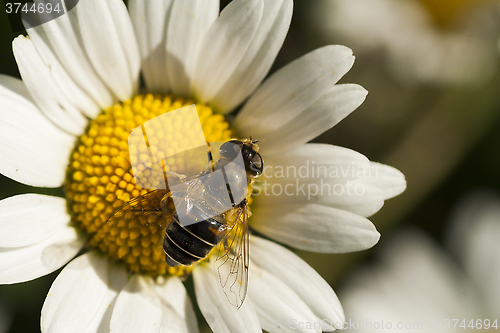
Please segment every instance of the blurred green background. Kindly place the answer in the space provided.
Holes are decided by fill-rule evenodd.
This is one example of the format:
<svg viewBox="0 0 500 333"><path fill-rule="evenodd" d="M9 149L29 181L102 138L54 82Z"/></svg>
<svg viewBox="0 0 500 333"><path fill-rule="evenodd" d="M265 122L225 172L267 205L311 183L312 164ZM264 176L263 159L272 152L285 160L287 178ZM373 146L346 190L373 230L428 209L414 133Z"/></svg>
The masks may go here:
<svg viewBox="0 0 500 333"><path fill-rule="evenodd" d="M353 48L356 59L353 69L340 81L358 83L370 92L362 106L334 128L320 136L315 141L348 147L365 155L371 160L391 165L402 171L407 178L408 186L406 192L394 199L389 200L379 212L370 218L382 234L381 243L398 226L411 224L431 234L438 242L442 241L444 228L451 209L456 201L469 191L481 188L500 190L500 73L495 69L491 79L478 85L434 85L416 82L400 82L387 71L387 57L379 50L367 53ZM46 294L58 271L45 277L26 283L0 286L0 311L5 310L10 327L6 332L39 332L40 311ZM341 43L350 47L349 40L338 38L334 33L322 34L313 18L319 7L311 8L310 1L296 0L292 24L287 38L273 68L272 72L293 60L323 45ZM373 249L359 253L331 255L297 252L306 260L336 289L342 287L343 280L356 265L371 260ZM0 73L20 77L12 52L11 43L16 34L11 32L6 14L2 11L0 15ZM62 189L34 189L0 176L0 199L27 192L43 193L62 196ZM192 289L192 283L188 280L188 287Z"/></svg>

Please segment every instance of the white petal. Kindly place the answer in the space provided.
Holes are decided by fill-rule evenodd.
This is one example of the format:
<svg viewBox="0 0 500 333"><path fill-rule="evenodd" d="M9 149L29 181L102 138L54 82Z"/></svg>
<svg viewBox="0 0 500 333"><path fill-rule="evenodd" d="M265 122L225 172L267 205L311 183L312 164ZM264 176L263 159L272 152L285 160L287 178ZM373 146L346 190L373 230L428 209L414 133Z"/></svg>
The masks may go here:
<svg viewBox="0 0 500 333"><path fill-rule="evenodd" d="M353 150L347 148L326 144L305 144L278 154L272 154L265 157L264 171L263 175L267 177L269 173L271 175L279 173L279 168L285 168L292 165L297 170L291 170L290 173L295 172L297 176L307 178L313 178L318 177L318 172L313 175L313 167L323 172L321 168L327 168L327 171L337 178L344 180L353 180L358 178L359 171L364 173L366 169L370 168L370 161L363 155Z"/></svg>
<svg viewBox="0 0 500 333"><path fill-rule="evenodd" d="M161 332L176 332L195 333L199 332L195 313L190 300L182 283L178 277L171 277L162 283L158 281L155 289L161 301L162 309L162 317Z"/></svg>
<svg viewBox="0 0 500 333"><path fill-rule="evenodd" d="M78 253L83 246L85 241L84 237L78 234L77 230L72 227L69 226L59 229L55 234L44 240L31 246L12 248L0 248L0 284L6 284L17 283L31 280L48 274L58 269L65 264Z"/></svg>
<svg viewBox="0 0 500 333"><path fill-rule="evenodd" d="M308 251L330 253L343 253L364 250L370 248L378 242L380 235L370 221L358 215L339 209L313 204L281 204L273 207L255 207L250 222L252 228L267 236L290 246Z"/></svg>
<svg viewBox="0 0 500 333"><path fill-rule="evenodd" d="M322 96L331 90L333 85L353 66L354 58L350 49L342 46L327 46L309 53L286 66L268 78L245 105L236 119L236 127L246 135L259 131L259 137L266 136L274 130L289 122L307 109Z"/></svg>
<svg viewBox="0 0 500 333"><path fill-rule="evenodd" d="M34 244L42 241L50 237L62 228L65 228L70 220L66 210L66 200L62 198L35 194L25 194L8 198L0 201L0 247L4 248L21 247Z"/></svg>
<svg viewBox="0 0 500 333"><path fill-rule="evenodd" d="M220 283L217 279L215 273L209 264L195 266L193 273L194 282L197 301L200 309L209 325L213 331L218 333L247 332L262 332L260 324L256 313L250 299L247 297L242 306L238 309L229 303L216 283Z"/></svg>
<svg viewBox="0 0 500 333"><path fill-rule="evenodd" d="M50 46L50 42L47 36L50 35L58 35L57 31L46 33L43 30L43 24L33 29L28 29L29 36L40 56L43 61L49 69L52 78L58 89L58 93L64 96L67 101L77 110L89 117L95 117L100 111L99 107L76 83L66 71L57 58ZM64 45L62 49L70 49L68 45ZM83 81L85 81L85 74L81 73Z"/></svg>
<svg viewBox="0 0 500 333"><path fill-rule="evenodd" d="M371 178L380 176L378 172L372 171L370 161L364 156L354 151L345 148L322 144L305 144L281 154L271 155L265 159L263 174L254 184L256 205L271 206L280 203L311 203L325 205L349 211L365 217L372 215L382 207L384 200L382 189L372 184L378 180Z"/></svg>
<svg viewBox="0 0 500 333"><path fill-rule="evenodd" d="M237 106L255 90L267 74L273 63L284 41L289 28L293 10L293 0L265 0L263 16L257 31L244 57L230 78L215 96L210 103L214 107L221 112L229 112Z"/></svg>
<svg viewBox="0 0 500 333"><path fill-rule="evenodd" d="M93 66L102 79L120 100L128 100L137 90L140 67L140 54L133 28L126 8L122 0L93 1L95 0L80 0L75 8L83 41L86 51Z"/></svg>
<svg viewBox="0 0 500 333"><path fill-rule="evenodd" d="M110 265L108 261L108 277L107 284L108 288L105 295L93 320L82 332L89 333L110 333L110 323L113 310L118 294L123 288L126 285L128 276L123 266L117 265Z"/></svg>
<svg viewBox="0 0 500 333"><path fill-rule="evenodd" d="M59 129L42 114L33 103L30 95L22 81L8 76L0 75L0 136L2 144L0 148L0 172L7 177L31 186L56 187L61 186L64 181L70 152L73 148L75 138Z"/></svg>
<svg viewBox="0 0 500 333"><path fill-rule="evenodd" d="M61 76L61 71L52 71L50 65L41 56L30 39L23 36L18 36L13 43L13 50L23 81L40 109L50 120L61 128L73 134L78 135L82 134L87 123L87 119L81 113L62 90L63 88L58 84L63 84L67 83Z"/></svg>
<svg viewBox="0 0 500 333"><path fill-rule="evenodd" d="M136 34L141 56L142 64L142 70L146 85L149 91L157 93L167 93L171 88L168 78L166 66L167 53L166 50L166 36L170 14L172 0L151 1L135 0L130 0L129 5L130 16Z"/></svg>
<svg viewBox="0 0 500 333"><path fill-rule="evenodd" d="M109 263L107 259L95 252L91 252L83 255L71 261L62 271L53 283L42 308L41 323L42 332L52 332L85 331L90 332L89 327L96 318L101 319L106 308L109 308L110 297L117 292L110 288ZM123 277L125 277L125 271L123 268Z"/></svg>
<svg viewBox="0 0 500 333"><path fill-rule="evenodd" d="M307 311L314 313L313 320L323 324L323 330L328 330L337 323L343 323L345 319L341 304L330 286L313 268L292 252L277 244L258 237L251 237L251 263L250 270L254 277L250 284L250 295L260 315L262 309L258 306L267 307L268 312L266 317L270 319L276 317L272 314L273 308L283 316L285 314L284 322L276 322L284 327L289 327L294 319L298 322L300 317L307 312L298 313L299 317L292 316L274 303L280 302L280 292L271 285L259 287L256 281L265 279L254 270L255 263L261 271L278 278L280 284L284 284L299 297L301 303L307 306ZM262 301L261 305L256 305L256 293ZM260 317L263 328L269 331L274 330L265 328L261 314ZM264 292L264 288L271 288L268 292ZM293 303L287 306L294 307Z"/></svg>
<svg viewBox="0 0 500 333"><path fill-rule="evenodd" d="M162 318L162 308L160 299L154 289L154 282L151 277L147 277L136 274L131 278L127 284L119 294L114 307L111 319L111 331L120 332L124 333L129 332L133 333L140 332L160 332Z"/></svg>
<svg viewBox="0 0 500 333"><path fill-rule="evenodd" d="M173 4L168 30L166 46L167 50L167 71L169 79L172 84L173 93L180 96L189 96L190 90L190 81L193 75L197 57L199 53L201 44L205 35L210 27L217 18L219 14L219 0L176 0Z"/></svg>
<svg viewBox="0 0 500 333"><path fill-rule="evenodd" d="M96 117L100 110L109 107L113 102L113 96L105 85L101 80L91 64L84 48L76 17L76 11L70 11L68 13L39 26L27 30L39 53L44 56L45 61L50 64L51 70L61 72L60 76L66 79L58 85L62 89L67 89L67 96L83 113L92 118ZM64 83L69 84L69 86L65 86Z"/></svg>
<svg viewBox="0 0 500 333"><path fill-rule="evenodd" d="M272 115L273 119L268 119L272 127L261 127L261 123L254 130L251 126L253 137L265 139L260 145L264 153L272 153L286 150L307 142L334 126L358 107L366 99L367 91L359 85L351 84L336 85L331 88L313 104L288 122L281 118L278 113Z"/></svg>
<svg viewBox="0 0 500 333"><path fill-rule="evenodd" d="M195 67L192 84L193 94L202 102L208 102L216 94L229 78L243 58L256 32L262 17L263 9L263 0L234 0L227 5L218 18L212 25L206 35L201 45Z"/></svg>
<svg viewBox="0 0 500 333"><path fill-rule="evenodd" d="M390 166L374 162L370 162L370 169L373 176L366 180L366 181L378 187L382 192L385 200L392 198L402 193L406 188L406 183L405 176L398 170Z"/></svg>
<svg viewBox="0 0 500 333"><path fill-rule="evenodd" d="M320 321L294 291L277 277L267 271L252 263L250 267L249 286L248 296L252 301L263 329L269 332L321 332L320 325L313 330L298 327L293 324L300 323L312 323Z"/></svg>
<svg viewBox="0 0 500 333"><path fill-rule="evenodd" d="M375 186L367 184L360 180L341 182L335 179L313 179L285 178L283 179L267 179L258 181L254 185L255 205L260 207L271 208L277 205L306 204L307 203L332 207L338 209L347 211L364 217L368 217L380 210L383 205L384 201L381 190Z"/></svg>

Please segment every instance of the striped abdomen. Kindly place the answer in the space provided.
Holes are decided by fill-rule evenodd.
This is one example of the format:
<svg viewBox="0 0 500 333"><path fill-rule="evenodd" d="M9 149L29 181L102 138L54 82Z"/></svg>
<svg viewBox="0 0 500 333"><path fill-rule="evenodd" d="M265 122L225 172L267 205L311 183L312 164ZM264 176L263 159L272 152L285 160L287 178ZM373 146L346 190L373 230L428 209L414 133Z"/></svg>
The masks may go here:
<svg viewBox="0 0 500 333"><path fill-rule="evenodd" d="M223 224L216 220L217 217L208 219L200 222L189 225L185 227L181 226L176 215L167 228L163 244L163 248L166 255L166 261L169 266L174 267L180 265L190 265L199 260L206 257L208 254L220 241L224 237L225 233L220 231Z"/></svg>

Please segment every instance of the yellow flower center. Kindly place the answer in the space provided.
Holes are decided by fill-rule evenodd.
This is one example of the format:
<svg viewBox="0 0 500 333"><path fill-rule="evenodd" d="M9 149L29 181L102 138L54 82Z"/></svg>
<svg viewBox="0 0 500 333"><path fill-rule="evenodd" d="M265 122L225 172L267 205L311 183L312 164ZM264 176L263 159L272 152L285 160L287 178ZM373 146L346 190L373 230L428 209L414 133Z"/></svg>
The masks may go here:
<svg viewBox="0 0 500 333"><path fill-rule="evenodd" d="M420 0L427 9L435 22L439 26L443 28L447 27L455 20L457 16L470 12L471 8L475 5L486 2L490 1L492 0Z"/></svg>
<svg viewBox="0 0 500 333"><path fill-rule="evenodd" d="M86 133L79 138L72 153L66 180L66 194L69 211L72 216L72 221L89 235L88 246L100 250L113 260L121 260L132 272L141 272L154 276L169 274L180 276L189 273L192 268L184 266L170 267L166 264L162 245L167 225L163 223L148 223L138 219L134 223L141 223L140 232L131 232L125 222L111 225L107 222L110 216L125 203L150 191L137 186L132 172L129 154L128 137L132 130L147 121L164 113L194 104L193 102L170 96L162 97L149 94L136 96L132 99L108 108L89 124ZM206 139L211 142L224 142L230 140L233 133L224 117L214 113L210 107L202 104L195 104Z"/></svg>

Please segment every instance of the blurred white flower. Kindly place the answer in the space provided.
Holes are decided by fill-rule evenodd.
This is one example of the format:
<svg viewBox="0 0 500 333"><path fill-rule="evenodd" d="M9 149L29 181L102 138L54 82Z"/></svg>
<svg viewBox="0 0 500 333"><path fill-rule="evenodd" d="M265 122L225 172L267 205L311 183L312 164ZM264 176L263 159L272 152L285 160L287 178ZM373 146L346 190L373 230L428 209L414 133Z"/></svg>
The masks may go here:
<svg viewBox="0 0 500 333"><path fill-rule="evenodd" d="M482 193L468 198L459 205L448 239L448 253L424 235L413 230L398 235L383 247L379 262L356 272L340 296L343 301L347 322L360 324L352 331L361 332L370 332L381 331L382 324L387 329L408 332L447 332L454 328L462 330L464 324L467 329L500 326L500 217L500 198Z"/></svg>
<svg viewBox="0 0 500 333"><path fill-rule="evenodd" d="M41 325L43 332L118 332L159 331L196 332L198 328L191 302L179 277L192 271L198 304L211 328L217 332L250 332L273 331L288 324L289 317L311 322L326 317L333 321L343 321L342 307L330 286L311 268L289 250L255 236L251 237L250 280L248 296L240 310L230 306L217 289L213 268L202 261L192 266L167 267L162 246L167 223L143 223L139 233L124 222L111 226L107 222L111 214L124 203L147 192L133 181L127 140L131 130L149 119L195 101L208 142L227 141L233 137L248 138L251 134L264 141L258 144L267 167L313 168L312 163L321 170L346 169L327 180L324 174L307 175L300 185L295 175L266 177L272 188L282 188L293 196L276 195L260 196L252 205L251 228L275 240L294 247L321 252L348 252L366 249L377 243L380 235L367 217L378 211L386 200L401 193L406 187L404 176L396 169L369 161L366 157L349 149L328 145L306 143L339 122L363 102L367 93L360 85L335 83L353 66L354 58L350 49L339 45L323 47L296 60L264 80L286 36L293 11L293 0L234 0L219 13L219 0L129 1L129 11L121 0L81 0L72 11L47 23L28 30L29 37L20 36L14 40L13 49L23 81L0 74L0 174L30 186L53 187L65 186L66 198L34 194L24 194L0 200L0 284L20 283L40 277L67 265L53 283L42 309ZM244 103L231 128L224 116ZM137 95L141 70L149 95ZM362 190L359 195L333 191L357 186ZM378 170L376 176L354 173L357 169ZM305 199L304 187L317 190ZM82 249L91 251L74 258Z"/></svg>
<svg viewBox="0 0 500 333"><path fill-rule="evenodd" d="M427 83L448 84L457 84L483 82L489 78L494 71L497 59L496 46L499 31L497 23L499 16L494 1L472 1L440 0L325 0L319 2L316 11L321 19L317 20L321 30L329 37L341 37L343 42L348 42L357 51L380 49L386 50L388 57L388 64L396 76L402 79Z"/></svg>

